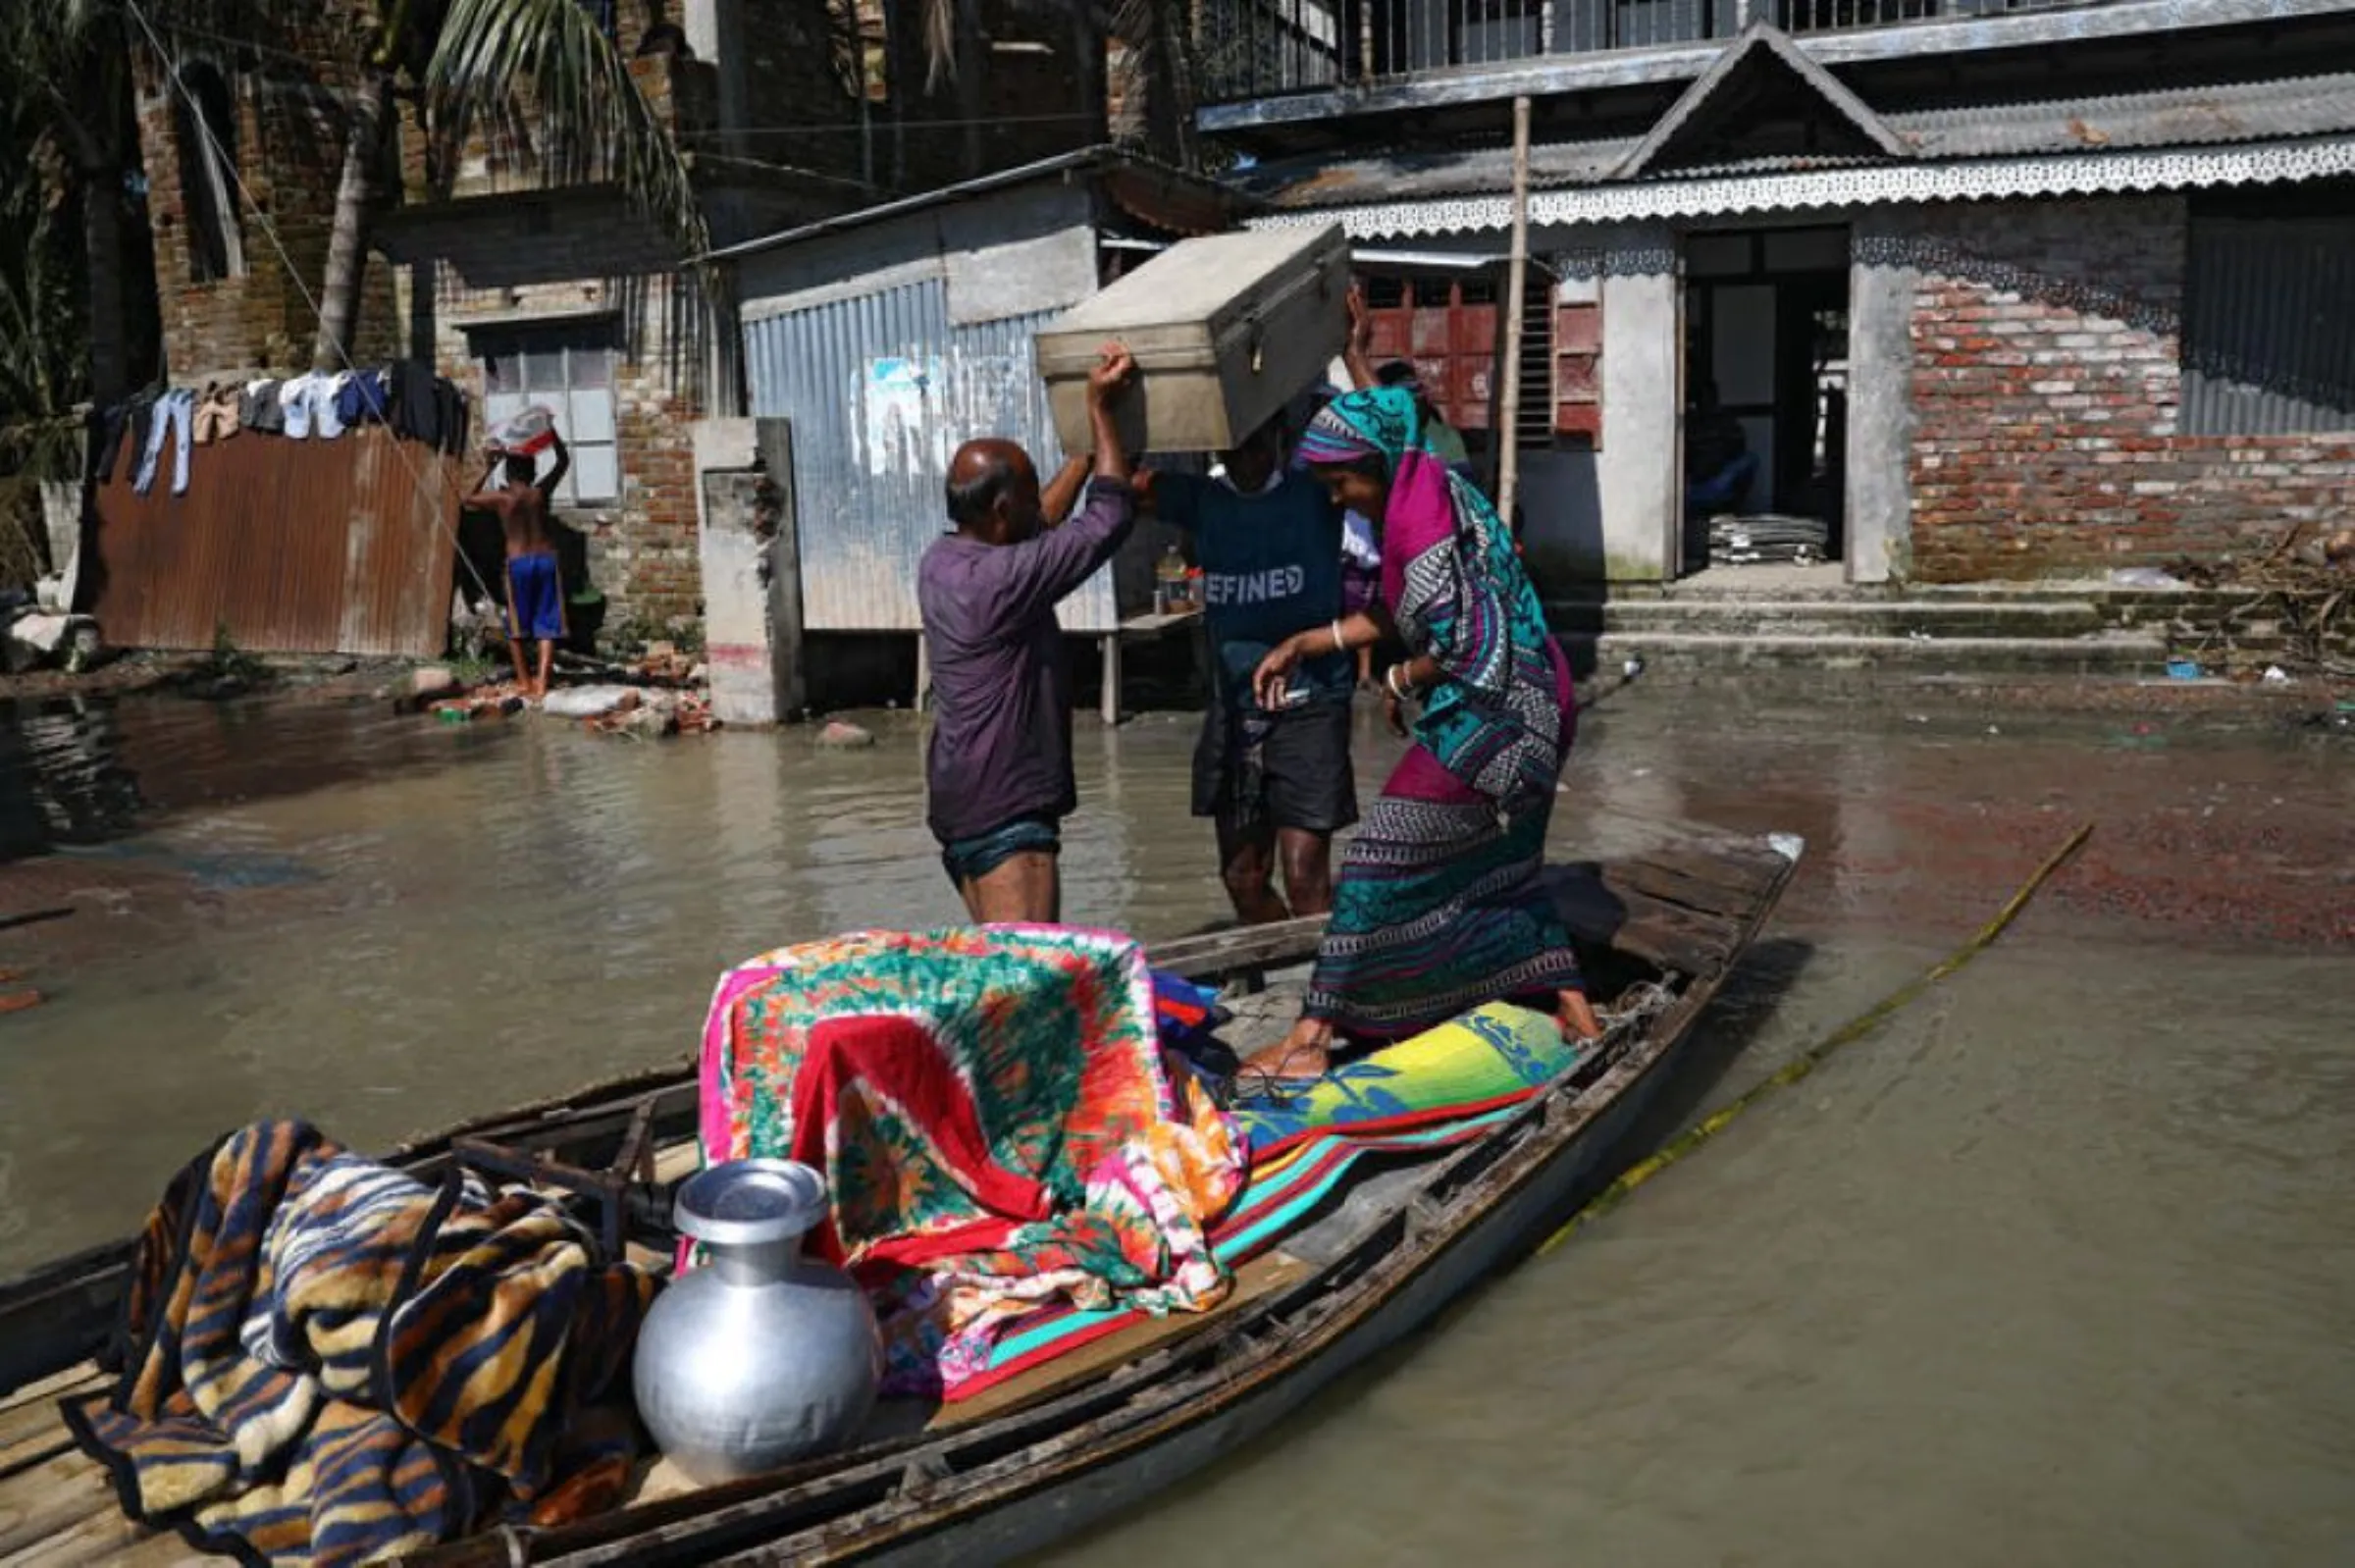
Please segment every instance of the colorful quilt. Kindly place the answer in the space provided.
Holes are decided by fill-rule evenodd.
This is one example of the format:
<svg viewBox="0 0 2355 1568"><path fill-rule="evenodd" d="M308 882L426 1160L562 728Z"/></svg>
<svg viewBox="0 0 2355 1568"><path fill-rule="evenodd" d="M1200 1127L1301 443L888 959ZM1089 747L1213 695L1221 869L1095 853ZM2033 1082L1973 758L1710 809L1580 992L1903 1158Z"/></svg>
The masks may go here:
<svg viewBox="0 0 2355 1568"><path fill-rule="evenodd" d="M1229 1121L1189 1079L1165 1071L1151 977L1138 944L1116 934L1056 927L997 926L927 933L868 932L774 951L723 976L707 1018L702 1057L702 1146L706 1164L756 1157L801 1160L826 1176L833 1212L810 1247L849 1267L882 1307L893 1391L938 1393L956 1381L996 1321L1050 1303L1160 1313L1215 1306L1231 1284L1205 1234L1242 1186L1243 1153Z"/></svg>
<svg viewBox="0 0 2355 1568"><path fill-rule="evenodd" d="M1491 1129L1580 1060L1581 1048L1566 1041L1549 1016L1505 1004L1493 1004L1335 1070L1324 1078L1236 1102L1231 1112L1250 1151L1249 1183L1210 1238L1215 1259L1230 1271L1268 1250L1318 1213L1368 1160L1421 1158L1469 1142ZM1144 1314L1120 1308L1089 1309L1060 1304L990 1323L987 1336L970 1335L944 1397L952 1401L972 1396L1143 1319Z"/></svg>
<svg viewBox="0 0 2355 1568"><path fill-rule="evenodd" d="M589 1235L550 1201L525 1192L497 1196L454 1175L438 1188L345 1152L306 1124L278 1121L241 1129L183 1171L146 1226L133 1267L112 1390L65 1402L64 1414L82 1448L109 1466L130 1515L243 1560L336 1568L454 1539L504 1515L547 1526L584 1517L619 1501L634 1454L627 1376L638 1324L657 1285L644 1270L601 1262Z"/></svg>
<svg viewBox="0 0 2355 1568"><path fill-rule="evenodd" d="M1231 1107L1257 1168L1297 1141L1328 1129L1381 1132L1456 1120L1523 1100L1577 1064L1581 1049L1565 1040L1556 1021L1545 1014L1505 1003L1491 1003L1398 1043L1338 1066L1318 1079L1237 1098Z"/></svg>

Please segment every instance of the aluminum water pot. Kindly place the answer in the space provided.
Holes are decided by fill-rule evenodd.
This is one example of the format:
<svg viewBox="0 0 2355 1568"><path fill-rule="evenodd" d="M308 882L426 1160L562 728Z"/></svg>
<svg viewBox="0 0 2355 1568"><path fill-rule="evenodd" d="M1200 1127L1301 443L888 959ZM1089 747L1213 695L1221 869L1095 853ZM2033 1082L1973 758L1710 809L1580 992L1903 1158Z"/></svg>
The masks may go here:
<svg viewBox="0 0 2355 1568"><path fill-rule="evenodd" d="M663 1451L691 1479L706 1486L759 1473L835 1448L854 1437L872 1410L883 1361L876 1320L863 1292L844 1272L802 1255L802 1236L827 1216L826 1182L818 1172L795 1161L748 1160L714 1165L682 1183L673 1205L677 1228L704 1245L708 1262L678 1279L657 1298L641 1327L632 1372L640 1415Z"/></svg>

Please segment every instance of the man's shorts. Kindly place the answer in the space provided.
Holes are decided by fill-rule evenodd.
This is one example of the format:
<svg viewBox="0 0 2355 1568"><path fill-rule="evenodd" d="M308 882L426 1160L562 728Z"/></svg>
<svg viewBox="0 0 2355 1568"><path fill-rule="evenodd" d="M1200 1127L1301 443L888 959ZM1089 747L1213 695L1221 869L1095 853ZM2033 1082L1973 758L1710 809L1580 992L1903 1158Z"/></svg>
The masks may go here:
<svg viewBox="0 0 2355 1568"><path fill-rule="evenodd" d="M982 833L949 843L941 854L944 867L953 884L961 888L968 881L984 877L1018 853L1060 853L1059 819L1048 812L1023 814Z"/></svg>
<svg viewBox="0 0 2355 1568"><path fill-rule="evenodd" d="M511 637L539 641L560 641L565 636L564 609L557 557L550 552L509 557L506 564L508 591L508 627Z"/></svg>
<svg viewBox="0 0 2355 1568"><path fill-rule="evenodd" d="M1221 819L1240 829L1264 825L1327 834L1354 824L1358 815L1350 747L1353 713L1346 701L1315 703L1273 715L1254 769L1243 753L1241 731L1216 705L1209 712L1195 753L1192 783L1193 815Z"/></svg>

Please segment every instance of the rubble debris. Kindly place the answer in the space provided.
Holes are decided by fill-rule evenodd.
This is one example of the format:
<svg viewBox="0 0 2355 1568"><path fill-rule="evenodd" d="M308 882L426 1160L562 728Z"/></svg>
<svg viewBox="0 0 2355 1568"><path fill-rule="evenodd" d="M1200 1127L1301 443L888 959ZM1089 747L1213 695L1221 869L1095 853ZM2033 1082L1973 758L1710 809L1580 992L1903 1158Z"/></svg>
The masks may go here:
<svg viewBox="0 0 2355 1568"><path fill-rule="evenodd" d="M98 622L92 616L23 609L21 605L7 624L4 639L0 639L0 664L10 674L45 667L61 667L76 673L94 665L103 650Z"/></svg>
<svg viewBox="0 0 2355 1568"><path fill-rule="evenodd" d="M2355 530L2342 530L2321 541L2306 541L2306 522L2294 524L2262 557L2226 556L2218 560L2181 559L2169 563L2168 571L2198 588L2248 597L2231 614L2234 620L2270 623L2277 632L2283 657L2277 661L2288 668L2343 677L2355 676L2355 632L2348 612L2355 607Z"/></svg>
<svg viewBox="0 0 2355 1568"><path fill-rule="evenodd" d="M840 720L831 720L822 728L816 738L817 745L824 748L845 750L866 748L875 745L875 735L861 726Z"/></svg>
<svg viewBox="0 0 2355 1568"><path fill-rule="evenodd" d="M543 710L552 716L571 718L591 718L637 706L640 697L636 690L623 685L601 685L559 688L549 693L543 704Z"/></svg>

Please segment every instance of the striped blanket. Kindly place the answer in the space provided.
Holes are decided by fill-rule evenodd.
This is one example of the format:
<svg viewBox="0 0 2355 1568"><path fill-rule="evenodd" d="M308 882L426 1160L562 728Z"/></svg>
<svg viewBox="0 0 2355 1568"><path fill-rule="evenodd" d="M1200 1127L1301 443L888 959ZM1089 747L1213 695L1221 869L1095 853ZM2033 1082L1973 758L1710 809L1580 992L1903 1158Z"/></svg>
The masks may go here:
<svg viewBox="0 0 2355 1568"><path fill-rule="evenodd" d="M65 1402L64 1415L82 1447L109 1467L129 1515L242 1560L331 1568L454 1539L503 1515L549 1525L588 1515L618 1501L634 1455L627 1371L637 1326L656 1287L647 1272L599 1260L589 1234L547 1200L524 1192L495 1195L456 1174L437 1188L349 1154L305 1124L276 1121L235 1132L179 1174L145 1227L110 1364L121 1376L111 1390Z"/></svg>

